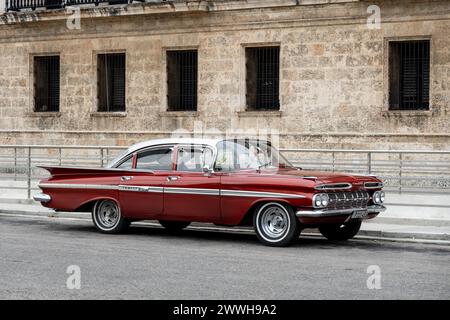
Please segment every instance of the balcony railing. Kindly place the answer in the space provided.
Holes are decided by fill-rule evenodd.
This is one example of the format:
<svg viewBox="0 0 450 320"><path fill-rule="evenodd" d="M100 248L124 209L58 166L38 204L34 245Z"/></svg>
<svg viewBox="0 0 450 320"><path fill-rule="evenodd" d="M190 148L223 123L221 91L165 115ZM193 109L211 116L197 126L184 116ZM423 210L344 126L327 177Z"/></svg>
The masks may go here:
<svg viewBox="0 0 450 320"><path fill-rule="evenodd" d="M145 2L145 0L6 0L6 11L19 11L25 9L29 9L34 10L38 8L53 9L58 9L63 8L67 6L88 5L93 5L97 6L100 4L107 4L111 5L122 4L126 4L134 2ZM154 0L150 2L170 2L170 0L162 0L156 1Z"/></svg>

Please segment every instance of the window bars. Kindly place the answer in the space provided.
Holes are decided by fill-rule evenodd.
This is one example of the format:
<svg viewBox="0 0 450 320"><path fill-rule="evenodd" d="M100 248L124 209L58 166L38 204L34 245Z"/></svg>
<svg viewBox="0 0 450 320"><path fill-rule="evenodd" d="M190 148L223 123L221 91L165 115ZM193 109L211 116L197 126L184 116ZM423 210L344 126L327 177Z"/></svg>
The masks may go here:
<svg viewBox="0 0 450 320"><path fill-rule="evenodd" d="M430 40L419 40L417 41L394 41L389 43L389 79L390 87L389 94L390 110L429 110L429 84L430 62Z"/></svg>
<svg viewBox="0 0 450 320"><path fill-rule="evenodd" d="M280 47L258 47L256 48L246 48L246 84L247 90L246 94L247 102L247 108L251 110L279 110L280 105L279 98L280 56Z"/></svg>
<svg viewBox="0 0 450 320"><path fill-rule="evenodd" d="M198 55L197 50L184 50L182 51L167 51L167 91L168 111L197 111L197 99Z"/></svg>
<svg viewBox="0 0 450 320"><path fill-rule="evenodd" d="M121 112L125 111L125 68L126 58L125 53L112 53L108 54L98 54L98 68L97 72L98 78L98 112Z"/></svg>
<svg viewBox="0 0 450 320"><path fill-rule="evenodd" d="M60 60L59 56L34 56L34 110L37 112L59 112L60 96Z"/></svg>

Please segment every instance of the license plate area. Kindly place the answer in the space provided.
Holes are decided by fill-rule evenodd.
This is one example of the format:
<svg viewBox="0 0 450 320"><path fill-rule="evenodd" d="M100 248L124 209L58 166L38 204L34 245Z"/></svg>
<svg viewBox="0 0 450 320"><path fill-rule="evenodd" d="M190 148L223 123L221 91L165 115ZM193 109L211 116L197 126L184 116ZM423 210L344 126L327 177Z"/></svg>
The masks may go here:
<svg viewBox="0 0 450 320"><path fill-rule="evenodd" d="M367 218L368 214L368 211L366 210L357 210L359 211L354 211L351 216L351 219L362 219Z"/></svg>

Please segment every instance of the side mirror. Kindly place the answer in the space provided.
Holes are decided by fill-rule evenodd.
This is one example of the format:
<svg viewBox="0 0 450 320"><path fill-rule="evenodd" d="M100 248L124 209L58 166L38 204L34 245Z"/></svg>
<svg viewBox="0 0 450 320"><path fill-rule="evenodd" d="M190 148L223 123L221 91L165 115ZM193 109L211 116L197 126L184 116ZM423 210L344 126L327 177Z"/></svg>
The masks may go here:
<svg viewBox="0 0 450 320"><path fill-rule="evenodd" d="M205 176L209 176L211 175L213 171L208 165L204 165L202 169L202 171Z"/></svg>

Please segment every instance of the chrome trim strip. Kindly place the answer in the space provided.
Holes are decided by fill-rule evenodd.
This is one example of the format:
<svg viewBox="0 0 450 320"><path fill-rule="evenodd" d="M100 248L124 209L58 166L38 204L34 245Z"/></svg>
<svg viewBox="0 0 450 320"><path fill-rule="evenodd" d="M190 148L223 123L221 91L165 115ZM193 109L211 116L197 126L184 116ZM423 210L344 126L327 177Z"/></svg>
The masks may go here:
<svg viewBox="0 0 450 320"><path fill-rule="evenodd" d="M371 205L373 206L369 206L366 208L356 208L336 209L328 210L324 209L316 210L304 210L306 211L301 210L296 212L296 216L299 217L319 217L336 216L350 214L355 211L366 211L369 213L375 213L382 212L386 210L386 207L385 207L381 205Z"/></svg>
<svg viewBox="0 0 450 320"><path fill-rule="evenodd" d="M175 194L184 194L205 195L216 195L216 196L220 195L220 190L218 189L212 189L192 188L186 188L166 187L168 188L164 188L164 193Z"/></svg>
<svg viewBox="0 0 450 320"><path fill-rule="evenodd" d="M386 211L387 208L385 206L381 205L372 205L367 207L369 213L377 213Z"/></svg>
<svg viewBox="0 0 450 320"><path fill-rule="evenodd" d="M381 182L364 182L364 185L363 185L365 189L377 189L385 187L383 186L385 185ZM371 184L374 186L367 186Z"/></svg>
<svg viewBox="0 0 450 320"><path fill-rule="evenodd" d="M141 192L163 193L164 190L163 187L145 186L125 185L119 185L118 188L119 191Z"/></svg>
<svg viewBox="0 0 450 320"><path fill-rule="evenodd" d="M42 183L38 184L39 189L40 188L53 188L74 189L88 189L109 190L118 190L119 188L118 186L114 185L105 185L85 184L72 184L52 183Z"/></svg>
<svg viewBox="0 0 450 320"><path fill-rule="evenodd" d="M33 197L34 200L40 202L46 203L51 201L51 197L49 195L41 193L37 194L36 193Z"/></svg>
<svg viewBox="0 0 450 320"><path fill-rule="evenodd" d="M120 185L116 186L112 185L79 184L70 184L48 183L43 183L38 185L41 188L53 188L76 189L86 189L109 190L114 190L134 192L149 192L175 194L187 194L225 196L250 197L277 198L306 198L306 196L297 194L278 193L272 192L247 191L239 190L203 189L205 188L188 188L166 187L143 186L129 185Z"/></svg>
<svg viewBox="0 0 450 320"><path fill-rule="evenodd" d="M344 190L353 188L351 183L333 183L331 184L323 184L315 186L315 189L318 190Z"/></svg>
<svg viewBox="0 0 450 320"><path fill-rule="evenodd" d="M228 196L249 197L254 197L275 198L306 198L306 196L294 194L279 193L267 192L250 191L234 190L220 190L220 194L223 196Z"/></svg>

